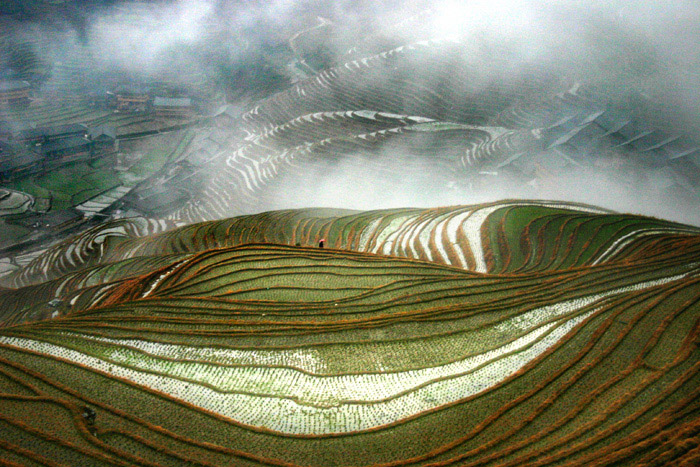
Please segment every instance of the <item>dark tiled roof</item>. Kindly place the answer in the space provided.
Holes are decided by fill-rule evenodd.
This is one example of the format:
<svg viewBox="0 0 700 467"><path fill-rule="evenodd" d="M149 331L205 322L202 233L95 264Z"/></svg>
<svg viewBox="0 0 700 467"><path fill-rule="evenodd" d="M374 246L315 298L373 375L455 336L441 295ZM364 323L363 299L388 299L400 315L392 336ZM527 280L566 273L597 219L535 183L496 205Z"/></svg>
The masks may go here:
<svg viewBox="0 0 700 467"><path fill-rule="evenodd" d="M91 143L90 141L84 138L72 136L73 137L64 138L52 141L41 145L41 152L45 154L51 153L62 150L66 149L88 147Z"/></svg>
<svg viewBox="0 0 700 467"><path fill-rule="evenodd" d="M15 169L28 166L39 162L43 159L40 155L32 152L22 145L14 143L10 143L0 142L0 171L14 170Z"/></svg>
<svg viewBox="0 0 700 467"><path fill-rule="evenodd" d="M50 127L42 127L24 130L18 133L18 139L40 139L45 137L49 138L72 134L83 134L87 132L87 126L80 124L71 124L67 125L62 125Z"/></svg>
<svg viewBox="0 0 700 467"><path fill-rule="evenodd" d="M185 108L191 106L191 98L175 98L155 97L153 104L155 108L162 107L176 107Z"/></svg>
<svg viewBox="0 0 700 467"><path fill-rule="evenodd" d="M91 139L97 139L105 136L112 139L116 139L117 134L115 128L107 125L98 125L100 126L93 127L88 130L88 133Z"/></svg>

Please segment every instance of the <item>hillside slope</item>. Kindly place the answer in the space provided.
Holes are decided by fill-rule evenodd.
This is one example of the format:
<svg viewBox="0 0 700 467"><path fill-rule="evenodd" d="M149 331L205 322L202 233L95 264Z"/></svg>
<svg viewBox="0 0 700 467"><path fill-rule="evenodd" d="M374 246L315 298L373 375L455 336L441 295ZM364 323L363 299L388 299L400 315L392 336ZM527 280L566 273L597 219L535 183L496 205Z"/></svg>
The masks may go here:
<svg viewBox="0 0 700 467"><path fill-rule="evenodd" d="M49 253L89 259L71 272L54 270L55 280L0 292L5 324L0 333L0 451L2 458L18 464L137 465L601 465L693 464L697 462L700 294L700 240L697 229L654 219L605 213L590 207L532 201L427 210L410 209L359 213L325 210L286 211L205 223L145 236L134 231L83 257L84 236ZM56 319L41 319L40 307L59 296ZM324 235L331 249L313 246ZM475 270L480 256L487 274Z"/></svg>

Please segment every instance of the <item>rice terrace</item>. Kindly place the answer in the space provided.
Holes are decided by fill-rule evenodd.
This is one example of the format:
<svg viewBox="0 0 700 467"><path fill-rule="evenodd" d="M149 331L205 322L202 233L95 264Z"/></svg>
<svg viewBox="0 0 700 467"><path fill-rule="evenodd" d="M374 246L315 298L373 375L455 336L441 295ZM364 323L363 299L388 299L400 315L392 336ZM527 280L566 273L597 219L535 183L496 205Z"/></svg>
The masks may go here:
<svg viewBox="0 0 700 467"><path fill-rule="evenodd" d="M700 122L695 114L700 57L692 48L700 36L684 27L700 19L700 10L691 3L612 1L607 7L583 2L382 1L373 5L339 1L123 0L86 2L29 0L0 7L0 465L15 466L599 466L700 466Z"/></svg>

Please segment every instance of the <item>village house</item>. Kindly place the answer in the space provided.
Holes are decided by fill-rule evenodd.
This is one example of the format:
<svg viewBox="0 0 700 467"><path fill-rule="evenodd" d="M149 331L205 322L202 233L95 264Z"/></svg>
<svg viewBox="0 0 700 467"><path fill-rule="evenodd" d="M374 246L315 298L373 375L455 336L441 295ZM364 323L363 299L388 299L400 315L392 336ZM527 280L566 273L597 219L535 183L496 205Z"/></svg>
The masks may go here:
<svg viewBox="0 0 700 467"><path fill-rule="evenodd" d="M93 152L97 155L103 155L112 154L118 151L118 143L116 129L113 127L105 125L101 125L89 128L88 133L88 137L93 144Z"/></svg>
<svg viewBox="0 0 700 467"><path fill-rule="evenodd" d="M90 128L81 124L74 124L51 127L35 128L26 129L14 134L10 140L4 141L0 140L0 180L8 181L46 172L67 164L78 162L88 162L98 157L114 155L118 149L118 142L116 138L116 131L113 127L102 125Z"/></svg>
<svg viewBox="0 0 700 467"><path fill-rule="evenodd" d="M28 144L44 144L53 141L71 137L78 137L83 138L88 135L88 126L81 124L68 124L49 127L42 127L22 130L14 135L14 140Z"/></svg>
<svg viewBox="0 0 700 467"><path fill-rule="evenodd" d="M122 88L115 93L115 101L116 109L120 111L133 112L146 112L150 98L150 97L146 89L135 87L130 87L126 88Z"/></svg>
<svg viewBox="0 0 700 467"><path fill-rule="evenodd" d="M30 150L23 145L13 142L0 142L0 181L7 182L42 172L42 156Z"/></svg>
<svg viewBox="0 0 700 467"><path fill-rule="evenodd" d="M12 80L7 81L0 81L0 106L25 106L29 104L29 94L32 86L26 81Z"/></svg>
<svg viewBox="0 0 700 467"><path fill-rule="evenodd" d="M94 154L93 147L93 142L85 138L74 136L57 140L41 144L39 148L40 153L43 157L43 160L46 171L68 163L87 161L93 158Z"/></svg>
<svg viewBox="0 0 700 467"><path fill-rule="evenodd" d="M192 99L185 97L174 98L162 97L155 97L153 104L153 109L157 117L174 118L191 118L194 114L194 110L192 106Z"/></svg>

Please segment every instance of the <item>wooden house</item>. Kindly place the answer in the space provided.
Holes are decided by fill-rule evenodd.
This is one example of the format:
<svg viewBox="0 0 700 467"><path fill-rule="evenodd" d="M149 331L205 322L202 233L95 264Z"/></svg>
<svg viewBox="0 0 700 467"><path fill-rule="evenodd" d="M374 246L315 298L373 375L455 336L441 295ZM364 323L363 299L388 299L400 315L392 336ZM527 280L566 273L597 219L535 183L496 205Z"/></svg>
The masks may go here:
<svg viewBox="0 0 700 467"><path fill-rule="evenodd" d="M153 109L156 115L160 117L173 118L191 118L194 114L194 110L192 105L192 101L190 98L182 97L178 98L156 97L153 102Z"/></svg>
<svg viewBox="0 0 700 467"><path fill-rule="evenodd" d="M141 88L129 87L131 88L123 88L115 93L115 101L116 109L120 111L133 112L146 112L150 98L150 97L147 91Z"/></svg>
<svg viewBox="0 0 700 467"><path fill-rule="evenodd" d="M77 137L69 137L48 142L40 145L39 150L43 158L45 169L49 170L68 163L87 161L94 157L93 142L85 138Z"/></svg>
<svg viewBox="0 0 700 467"><path fill-rule="evenodd" d="M85 138L88 134L88 126L81 124L68 124L66 125L60 125L49 127L42 127L22 130L14 136L14 140L28 144L44 144L49 142L72 137Z"/></svg>
<svg viewBox="0 0 700 467"><path fill-rule="evenodd" d="M41 155L29 150L26 146L13 142L0 142L0 180L5 182L39 173L42 171L42 161L43 159Z"/></svg>
<svg viewBox="0 0 700 467"><path fill-rule="evenodd" d="M91 127L88 132L88 138L93 144L93 150L95 155L103 155L115 153L118 149L118 144L116 130L115 128L107 125L100 125L95 127Z"/></svg>

